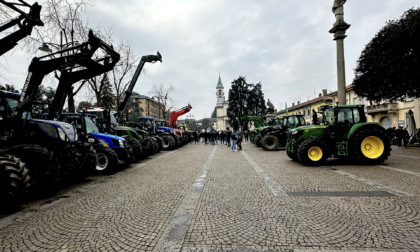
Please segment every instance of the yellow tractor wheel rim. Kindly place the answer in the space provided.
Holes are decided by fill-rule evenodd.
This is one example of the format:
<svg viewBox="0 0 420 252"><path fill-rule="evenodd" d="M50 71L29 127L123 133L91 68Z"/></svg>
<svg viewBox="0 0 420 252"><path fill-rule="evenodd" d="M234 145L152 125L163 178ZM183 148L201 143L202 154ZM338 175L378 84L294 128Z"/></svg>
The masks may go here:
<svg viewBox="0 0 420 252"><path fill-rule="evenodd" d="M384 145L383 141L379 138L375 136L368 136L362 141L361 145L361 149L364 156L371 159L375 159L379 157L383 154L385 148Z"/></svg>
<svg viewBox="0 0 420 252"><path fill-rule="evenodd" d="M311 147L308 151L308 156L311 161L318 161L322 158L323 154L323 152L321 148L316 146Z"/></svg>

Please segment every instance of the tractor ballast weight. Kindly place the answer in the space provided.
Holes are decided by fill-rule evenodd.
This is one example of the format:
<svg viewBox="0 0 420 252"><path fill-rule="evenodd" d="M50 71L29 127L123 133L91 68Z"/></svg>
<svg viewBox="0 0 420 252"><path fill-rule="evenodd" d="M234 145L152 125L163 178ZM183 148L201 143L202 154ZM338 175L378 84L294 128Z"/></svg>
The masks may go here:
<svg viewBox="0 0 420 252"><path fill-rule="evenodd" d="M336 106L326 105L321 107L322 117L322 125L304 126L293 129L288 132L289 136L286 150L289 157L294 160L310 166L322 165L330 156L350 160L360 164L367 165L379 164L385 161L390 154L391 148L389 139L384 128L375 122L367 122L366 116L364 112L364 105L340 105Z"/></svg>

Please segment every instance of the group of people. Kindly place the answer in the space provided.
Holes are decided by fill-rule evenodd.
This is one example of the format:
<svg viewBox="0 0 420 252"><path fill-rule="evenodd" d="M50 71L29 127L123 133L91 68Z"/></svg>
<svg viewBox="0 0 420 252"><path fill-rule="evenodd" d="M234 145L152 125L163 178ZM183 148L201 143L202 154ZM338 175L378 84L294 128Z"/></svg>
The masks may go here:
<svg viewBox="0 0 420 252"><path fill-rule="evenodd" d="M401 144L403 141L403 146L406 148L410 137L408 132L407 129L400 126L396 129L395 127L387 129L388 136L390 140L391 144L396 144L400 147L402 147Z"/></svg>
<svg viewBox="0 0 420 252"><path fill-rule="evenodd" d="M210 131L205 130L199 131L201 132L195 131L194 134L194 142L197 143L203 142L206 144L214 145L218 145L218 143L223 144L231 148L232 151L242 150L242 142L244 137L246 142L248 139L248 131L243 132L237 131L232 131L228 128L225 130L208 130Z"/></svg>

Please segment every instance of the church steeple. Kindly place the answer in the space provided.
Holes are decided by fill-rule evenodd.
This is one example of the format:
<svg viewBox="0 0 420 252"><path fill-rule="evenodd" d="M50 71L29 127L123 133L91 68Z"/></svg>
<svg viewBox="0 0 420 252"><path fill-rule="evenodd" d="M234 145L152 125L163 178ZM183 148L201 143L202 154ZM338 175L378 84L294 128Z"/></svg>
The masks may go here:
<svg viewBox="0 0 420 252"><path fill-rule="evenodd" d="M217 87L222 87L223 89L223 83L222 85L220 74L219 75L219 79L218 80Z"/></svg>
<svg viewBox="0 0 420 252"><path fill-rule="evenodd" d="M219 77L218 82L216 88L217 92L216 93L217 98L217 102L216 106L223 106L224 101L225 103L225 98L223 89L224 89L221 79L220 75L219 73Z"/></svg>

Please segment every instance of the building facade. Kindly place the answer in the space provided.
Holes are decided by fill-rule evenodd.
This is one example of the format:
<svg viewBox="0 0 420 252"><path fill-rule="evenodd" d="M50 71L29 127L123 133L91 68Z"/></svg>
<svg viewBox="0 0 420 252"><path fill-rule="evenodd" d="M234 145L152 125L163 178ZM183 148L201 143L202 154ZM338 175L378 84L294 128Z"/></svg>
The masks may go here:
<svg viewBox="0 0 420 252"><path fill-rule="evenodd" d="M140 93L133 92L131 98L135 102L139 102L138 105L142 110L144 112L141 112L141 116L153 117L158 118L163 118L163 113L162 113L165 109L164 105L153 99L147 96L139 94Z"/></svg>
<svg viewBox="0 0 420 252"><path fill-rule="evenodd" d="M221 79L220 75L219 74L218 84L217 82L216 89L216 94L217 100L215 110L216 108L216 128L219 129L226 130L227 127L231 128L230 123L230 121L227 115L228 101L225 100L224 89Z"/></svg>

